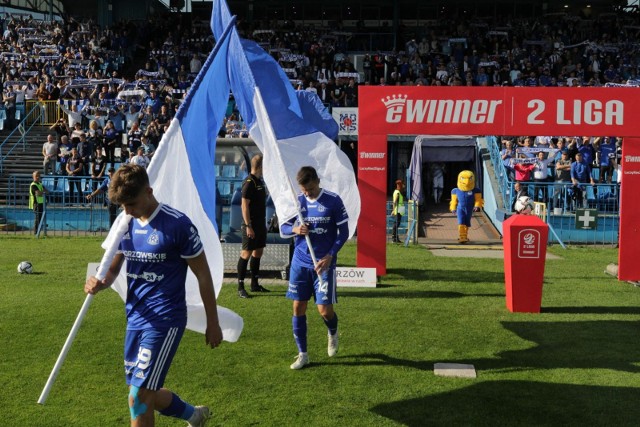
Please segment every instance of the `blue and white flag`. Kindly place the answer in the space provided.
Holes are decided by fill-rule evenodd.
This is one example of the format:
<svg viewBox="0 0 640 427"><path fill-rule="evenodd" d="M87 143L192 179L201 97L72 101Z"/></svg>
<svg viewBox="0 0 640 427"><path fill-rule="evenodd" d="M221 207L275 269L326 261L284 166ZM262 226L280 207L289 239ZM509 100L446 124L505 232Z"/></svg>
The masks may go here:
<svg viewBox="0 0 640 427"><path fill-rule="evenodd" d="M217 133L221 126L229 96L229 88L227 70L228 31L226 31L208 58L186 98L159 144L148 169L150 184L157 199L185 213L198 228L214 283L215 295L219 295L222 283L224 264L222 250L216 227L216 182L214 165ZM197 281L193 273L189 270L186 285L186 295L188 314L187 328L202 333L206 332L206 317ZM224 340L233 342L237 340L242 330L244 320L235 313L218 305L218 314Z"/></svg>
<svg viewBox="0 0 640 427"><path fill-rule="evenodd" d="M301 166L313 166L317 171L321 181L321 187L340 195L348 212L350 237L354 234L360 211L360 198L354 173L350 160L331 139L337 135L338 126L320 103L309 99L309 92L298 95L277 62L255 42L240 39L234 27L229 44L228 65L231 89L240 112L254 141L263 154L263 174L281 223L297 215L298 211L296 194L298 190L296 175ZM216 40L220 40L231 19L231 15L224 0L214 0L211 25Z"/></svg>

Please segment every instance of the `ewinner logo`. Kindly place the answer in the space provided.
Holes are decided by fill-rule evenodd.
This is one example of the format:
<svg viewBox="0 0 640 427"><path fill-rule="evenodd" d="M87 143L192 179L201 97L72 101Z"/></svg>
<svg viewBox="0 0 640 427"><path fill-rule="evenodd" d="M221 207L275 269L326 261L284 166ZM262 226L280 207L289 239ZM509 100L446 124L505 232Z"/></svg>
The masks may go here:
<svg viewBox="0 0 640 427"><path fill-rule="evenodd" d="M409 99L405 93L386 97L381 100L387 109L386 118L386 123L435 123L468 124L490 124L495 123L497 107L503 104L503 99Z"/></svg>

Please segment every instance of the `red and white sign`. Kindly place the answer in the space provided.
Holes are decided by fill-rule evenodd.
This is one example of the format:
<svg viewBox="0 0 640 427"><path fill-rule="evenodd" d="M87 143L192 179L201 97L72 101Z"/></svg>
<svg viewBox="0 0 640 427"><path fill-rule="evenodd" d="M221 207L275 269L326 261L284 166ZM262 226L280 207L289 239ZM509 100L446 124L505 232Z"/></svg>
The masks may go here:
<svg viewBox="0 0 640 427"><path fill-rule="evenodd" d="M336 267L336 285L339 287L376 287L376 270L372 268Z"/></svg>
<svg viewBox="0 0 640 427"><path fill-rule="evenodd" d="M386 222L388 135L556 135L625 136L624 151L631 159L640 159L640 121L637 117L640 110L640 88L603 88L443 87L419 86L359 86L358 167L358 182L363 209L358 222L357 266L362 267L376 267L378 276L386 274ZM620 264L619 276L622 280L624 252L640 257L640 244L633 248L630 243L640 241L640 227L630 226L639 223L640 198L633 199L631 192L640 188L640 161L636 163L623 160L623 171L628 162L628 174L623 175L623 181L634 175L633 185L628 186L623 182L621 213ZM640 280L640 264L627 266L634 272L626 280ZM624 188L633 189L625 193Z"/></svg>
<svg viewBox="0 0 640 427"><path fill-rule="evenodd" d="M624 138L621 170L622 176L620 206L619 247L618 255L619 259L618 279L628 281L640 281L640 246L640 200L638 193L640 186L640 138Z"/></svg>

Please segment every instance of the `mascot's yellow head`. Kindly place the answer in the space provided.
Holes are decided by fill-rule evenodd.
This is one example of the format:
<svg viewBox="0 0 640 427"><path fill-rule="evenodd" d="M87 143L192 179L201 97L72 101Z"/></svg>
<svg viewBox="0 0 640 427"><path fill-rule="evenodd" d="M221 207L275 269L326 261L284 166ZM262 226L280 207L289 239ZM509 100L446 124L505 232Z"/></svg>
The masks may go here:
<svg viewBox="0 0 640 427"><path fill-rule="evenodd" d="M464 170L459 173L458 178L457 186L459 190L466 191L472 191L475 186L475 177L473 172L468 170Z"/></svg>

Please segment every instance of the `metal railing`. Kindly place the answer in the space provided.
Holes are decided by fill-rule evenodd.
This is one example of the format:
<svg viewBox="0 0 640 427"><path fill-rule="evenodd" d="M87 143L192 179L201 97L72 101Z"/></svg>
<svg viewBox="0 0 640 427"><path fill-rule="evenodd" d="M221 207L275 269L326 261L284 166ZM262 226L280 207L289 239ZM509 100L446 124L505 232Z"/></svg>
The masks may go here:
<svg viewBox="0 0 640 427"><path fill-rule="evenodd" d="M42 180L43 185L48 191L45 196L45 208L43 216L43 225L40 234L67 235L106 234L110 227L109 211L104 194L100 194L87 201L86 196L94 190L101 184L103 179L93 180L89 177L71 177L52 175L45 175ZM30 175L11 175L8 182L7 197L7 204L0 208L0 230L17 233L34 232L34 222L35 218L33 210L29 209L29 189L32 179Z"/></svg>
<svg viewBox="0 0 640 427"><path fill-rule="evenodd" d="M25 116L3 141L0 144L0 173L2 175L4 163L9 155L21 144L23 152L26 147L26 136L35 125L38 124L43 113L43 108L38 103L32 105ZM20 138L11 145L10 141L16 133L20 134Z"/></svg>
<svg viewBox="0 0 640 427"><path fill-rule="evenodd" d="M39 118L33 118L33 121L27 119L26 122L29 125L37 124L50 126L55 123L61 118L66 117L66 116L60 107L58 101L53 100L51 101L27 100L26 105L27 110L33 109L34 107L39 106L42 113Z"/></svg>
<svg viewBox="0 0 640 427"><path fill-rule="evenodd" d="M546 205L545 221L557 232L557 237L550 234L550 241L557 240L568 242L614 245L618 242L620 186L614 183L582 184L576 189L571 182L538 182L530 181L521 183L527 190L529 197ZM515 182L511 178L507 169L504 165L500 155L500 146L498 140L494 137L488 137L488 145L492 164L495 171L498 188L502 201L502 209L509 215L512 211L512 206L516 192L514 188ZM593 168L592 176L597 183L599 176L599 169ZM584 221L584 210L589 210L587 216L591 219L588 223ZM611 181L615 182L615 174Z"/></svg>

